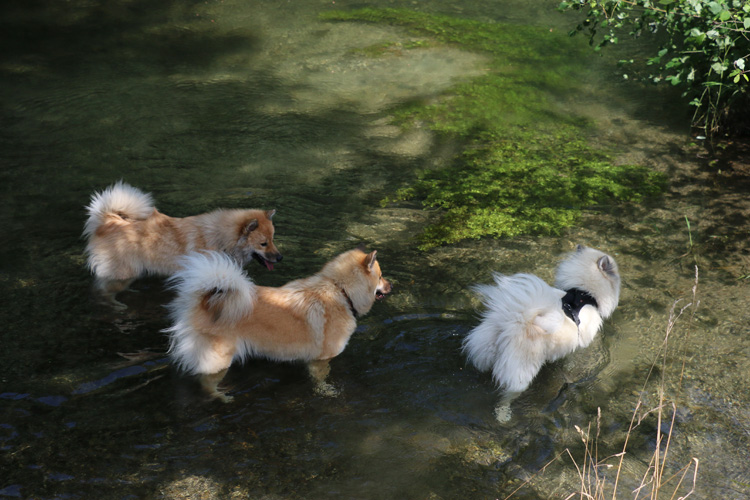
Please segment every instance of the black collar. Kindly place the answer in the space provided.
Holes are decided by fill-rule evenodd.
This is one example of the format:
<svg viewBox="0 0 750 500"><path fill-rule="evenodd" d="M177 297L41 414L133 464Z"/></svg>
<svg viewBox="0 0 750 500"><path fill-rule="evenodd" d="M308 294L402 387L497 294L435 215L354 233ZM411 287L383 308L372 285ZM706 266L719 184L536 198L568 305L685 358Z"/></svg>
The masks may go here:
<svg viewBox="0 0 750 500"><path fill-rule="evenodd" d="M588 293L579 289L573 288L566 291L566 295L562 299L562 307L565 314L575 322L577 326L580 324L579 313L582 307L586 305L592 305L598 309L598 305L595 299Z"/></svg>
<svg viewBox="0 0 750 500"><path fill-rule="evenodd" d="M351 299L347 293L344 289L340 287L340 290L344 296L347 301L350 310L355 319L359 316L359 315L355 308Z"/></svg>

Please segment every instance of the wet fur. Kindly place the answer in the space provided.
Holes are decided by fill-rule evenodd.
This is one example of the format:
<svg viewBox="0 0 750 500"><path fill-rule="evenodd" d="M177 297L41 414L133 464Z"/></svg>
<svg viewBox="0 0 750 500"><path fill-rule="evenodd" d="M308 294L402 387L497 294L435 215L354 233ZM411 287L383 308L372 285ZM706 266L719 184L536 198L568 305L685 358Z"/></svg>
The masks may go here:
<svg viewBox="0 0 750 500"><path fill-rule="evenodd" d="M530 384L544 363L559 359L579 348L587 347L593 340L605 319L611 315L619 301L620 279L617 265L613 258L595 249L580 246L560 263L556 273L555 287L550 286L536 276L529 274L506 276L498 274L494 276L495 285L479 285L474 288L481 298L485 307L480 324L473 329L464 340L463 349L469 360L479 371L491 371L497 385L511 392L523 392ZM580 326L563 313L562 298L573 287L589 293L597 301L597 307L585 304L579 312Z"/></svg>
<svg viewBox="0 0 750 500"><path fill-rule="evenodd" d="M356 317L368 313L376 299L390 292L392 286L382 276L375 252L367 253L357 249L341 254L328 263L315 275L290 282L281 287L266 287L254 285L231 258L216 252L194 253L180 260L183 268L170 279L178 295L170 305L170 314L173 324L167 331L170 336L170 355L175 364L187 373L199 376L206 391L213 397L226 401L231 399L218 389L218 385L232 362L255 357L263 357L278 361L305 361L319 387L323 387L329 370L328 362L343 351L356 327Z"/></svg>
<svg viewBox="0 0 750 500"><path fill-rule="evenodd" d="M254 257L270 268L282 258L273 242L274 228L272 220L275 210L218 210L200 215L182 218L171 217L159 212L155 207L151 196L121 181L98 193L94 193L87 208L88 216L83 233L87 241L86 253L89 267L95 276L95 287L104 299L120 310L126 307L115 299L116 294L126 289L132 281L146 274L169 275L179 269L178 258L190 252L198 250L215 250L226 252L243 266Z"/></svg>

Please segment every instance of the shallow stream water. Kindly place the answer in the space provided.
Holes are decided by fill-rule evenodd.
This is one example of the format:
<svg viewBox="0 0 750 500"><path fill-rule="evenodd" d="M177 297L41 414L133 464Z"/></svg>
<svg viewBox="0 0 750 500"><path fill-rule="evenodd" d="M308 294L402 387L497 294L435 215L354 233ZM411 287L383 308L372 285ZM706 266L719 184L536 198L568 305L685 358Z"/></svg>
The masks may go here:
<svg viewBox="0 0 750 500"><path fill-rule="evenodd" d="M623 81L612 61L594 55L574 97L558 97L557 108L595 123L590 141L615 148L618 162L647 165L667 174L670 188L664 196L640 206L599 206L561 236L477 240L420 252L413 238L433 215L413 203L381 205L416 169L445 165L457 150L425 128L402 129L391 124L391 109L402 102L431 98L483 72L484 55L436 45L375 58L355 49L414 37L400 28L370 24L321 22L319 13L366 5L343 0L278 2L219 0L184 2L11 0L0 7L4 51L0 57L0 234L0 466L0 498L363 498L563 498L580 490L585 448L576 427L587 431L603 466L586 478L592 490L599 476L611 490L620 458L603 459L627 448L618 481L618 497L644 497L649 486L635 494L657 450L666 457L664 480L688 465L685 481L666 483L661 495L689 492L697 459L696 498L750 499L750 278L748 176L735 165L714 165L690 137L676 97ZM119 314L92 302L81 236L89 196L120 179L152 193L161 212L181 217L219 208L276 208L276 243L285 257L272 273L252 263L248 273L261 285L277 285L315 272L329 258L362 242L375 250L395 292L364 318L344 353L332 362L331 381L340 391L338 398L316 395L302 365L254 361L229 370L232 404L205 401L193 381L175 372L166 359L165 308L171 297L160 278L142 279L120 297L129 309ZM532 272L551 282L559 256L579 243L598 247L616 257L624 280L620 305L593 345L543 369L530 389L513 403L511 421L499 423L492 413L499 396L489 377L471 368L460 352L461 340L477 322L479 306L469 285L489 282L492 272ZM473 19L567 30L573 22L554 11L554 3L477 0L379 3ZM672 329L667 327L674 302L679 310L690 303ZM663 421L657 420L660 388L665 398ZM639 424L628 434L634 410Z"/></svg>

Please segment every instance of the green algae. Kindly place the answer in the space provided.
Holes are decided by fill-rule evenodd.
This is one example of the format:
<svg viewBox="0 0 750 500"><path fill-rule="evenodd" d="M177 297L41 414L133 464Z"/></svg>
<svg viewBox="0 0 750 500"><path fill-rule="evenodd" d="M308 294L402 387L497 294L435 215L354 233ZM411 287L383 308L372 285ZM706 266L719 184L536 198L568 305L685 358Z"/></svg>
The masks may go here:
<svg viewBox="0 0 750 500"><path fill-rule="evenodd" d="M557 234L579 221L582 211L619 203L638 203L646 197L659 195L666 187L666 177L643 166L614 164L607 153L589 145L584 139L591 124L582 118L555 111L552 96L573 95L586 69L577 61L584 61L583 50L567 37L542 28L475 21L398 9L367 9L328 12L321 16L323 20L383 23L405 27L411 34L490 55L486 74L455 86L445 94L428 102L411 102L394 110L394 121L406 128L422 122L437 133L459 141L464 147L463 151L445 168L418 172L413 182L386 199L384 203L418 198L426 209L439 209L442 215L419 235L419 247L425 250L436 246L485 237L511 237L523 234ZM420 48L420 44L404 45L400 49Z"/></svg>
<svg viewBox="0 0 750 500"><path fill-rule="evenodd" d="M576 223L583 208L619 201L624 202L640 202L644 197L658 195L665 187L663 176L644 167L628 165L613 165L605 154L591 149L580 139L574 138L571 128L567 134L556 136L537 135L533 132L526 132L516 140L478 141L474 148L467 148L463 155L446 168L421 172L415 183L398 191L391 201L419 198L425 207L442 209L443 215L437 222L427 227L420 237L420 248L428 249L441 244L455 243L463 239L476 239L484 236L511 237L526 234L559 234L561 230Z"/></svg>

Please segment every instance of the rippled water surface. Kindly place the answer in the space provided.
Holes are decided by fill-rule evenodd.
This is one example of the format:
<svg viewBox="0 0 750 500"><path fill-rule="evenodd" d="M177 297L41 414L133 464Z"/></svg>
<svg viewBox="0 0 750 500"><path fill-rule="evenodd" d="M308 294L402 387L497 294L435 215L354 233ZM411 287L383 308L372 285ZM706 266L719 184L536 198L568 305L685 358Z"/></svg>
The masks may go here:
<svg viewBox="0 0 750 500"><path fill-rule="evenodd" d="M374 58L360 48L415 39L403 29L375 24L321 22L319 13L366 5L345 0L276 2L221 0L189 2L11 0L0 7L4 49L0 57L0 233L0 339L0 498L505 498L516 490L514 498L565 498L579 489L585 449L576 426L596 438L599 460L627 449L619 479L619 497L633 498L657 449L666 455L664 479L689 466L679 494L689 491L698 459L697 498L750 498L750 340L748 178L730 165L708 165L701 148L692 143L674 98L624 82L610 61L594 56L574 95L558 96L555 107L593 121L592 143L615 147L620 162L648 165L667 174L671 185L664 197L639 207L598 207L561 236L470 241L425 252L418 251L413 237L433 215L414 204L380 204L419 169L449 164L457 146L423 128L401 129L390 122L394 105L431 99L485 71L486 55L436 44ZM221 207L276 208L276 243L286 258L272 273L252 263L248 273L260 284L277 285L315 272L327 259L362 242L377 251L385 276L394 281L395 293L365 316L345 352L332 362L331 381L341 392L334 398L316 395L302 365L255 361L229 370L233 404L204 401L194 382L171 368L165 354L165 305L171 296L159 278L142 279L121 297L128 310L119 314L92 303L81 235L89 195L121 179L152 193L161 212L181 217ZM533 272L551 281L559 255L580 242L601 248L617 258L624 281L620 306L593 345L543 369L530 389L513 403L513 419L500 424L492 413L499 396L487 375L475 372L460 353L461 340L477 321L478 304L468 286L490 280L491 272ZM480 20L567 30L571 24L548 2L384 2L380 4ZM662 350L674 301L687 308L670 332L666 359ZM657 410L661 386L666 401L661 422ZM611 491L616 473L600 469ZM677 486L676 478L663 487L668 498ZM627 435L640 396L635 428ZM696 264L700 272L694 298Z"/></svg>

